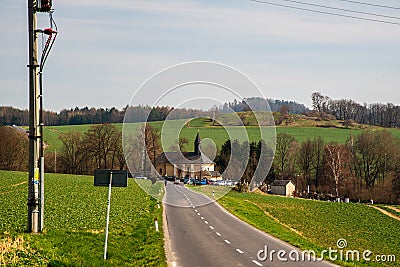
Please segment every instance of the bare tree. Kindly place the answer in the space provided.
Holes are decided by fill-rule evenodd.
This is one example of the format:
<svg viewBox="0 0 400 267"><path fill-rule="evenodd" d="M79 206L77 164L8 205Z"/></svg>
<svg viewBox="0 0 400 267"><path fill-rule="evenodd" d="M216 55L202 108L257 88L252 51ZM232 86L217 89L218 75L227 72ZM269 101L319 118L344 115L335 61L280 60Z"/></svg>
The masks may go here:
<svg viewBox="0 0 400 267"><path fill-rule="evenodd" d="M83 174L83 164L86 158L85 156L85 152L83 149L83 141L81 133L77 132L69 132L67 133L61 133L59 136L60 141L62 142L62 147L61 152L59 157L61 162L62 172L73 174Z"/></svg>
<svg viewBox="0 0 400 267"><path fill-rule="evenodd" d="M103 124L99 125L95 125L90 127L87 132L85 132L83 141L85 148L86 152L96 161L97 168L103 168L105 169L114 167L116 158L115 154L117 147L121 141L120 132L114 125L108 124Z"/></svg>
<svg viewBox="0 0 400 267"><path fill-rule="evenodd" d="M302 143L299 149L298 154L298 164L301 170L303 178L306 183L307 187L311 185L311 173L312 169L313 169L315 156L313 143L309 138L308 140Z"/></svg>
<svg viewBox="0 0 400 267"><path fill-rule="evenodd" d="M394 156L396 147L392 135L387 131L367 131L362 132L361 134L354 138L353 137L348 141L352 155L352 165L354 174L359 177L364 181L366 187L369 188L374 185L377 180L384 179L386 173L393 161L391 160Z"/></svg>
<svg viewBox="0 0 400 267"><path fill-rule="evenodd" d="M286 166L288 165L290 148L295 141L295 139L292 135L285 133L280 133L277 135L276 144L275 159L277 167L276 169L280 172L280 175L281 179L284 179Z"/></svg>
<svg viewBox="0 0 400 267"><path fill-rule="evenodd" d="M346 159L347 149L344 145L332 143L331 144L327 144L325 147L325 161L328 168L330 174L333 180L334 188L337 197L338 195L339 197L339 184L343 176L345 165Z"/></svg>
<svg viewBox="0 0 400 267"><path fill-rule="evenodd" d="M147 123L146 122L145 129L145 143L148 156L154 167L155 169L156 163L156 158L161 154L162 150L160 139L161 139L160 134L158 129L154 127Z"/></svg>
<svg viewBox="0 0 400 267"><path fill-rule="evenodd" d="M0 169L9 170L17 170L21 171L23 170L27 170L28 156L28 140L27 135L14 129L10 127L0 127Z"/></svg>
<svg viewBox="0 0 400 267"><path fill-rule="evenodd" d="M189 140L188 139L184 137L180 137L175 143L170 146L169 150L172 151L178 152L179 151L184 151L184 147L188 145L189 144Z"/></svg>
<svg viewBox="0 0 400 267"><path fill-rule="evenodd" d="M323 171L324 148L324 141L321 136L317 136L319 137L314 138L313 143L314 163L313 167L315 172L315 187L318 188L319 184L319 179L322 175Z"/></svg>

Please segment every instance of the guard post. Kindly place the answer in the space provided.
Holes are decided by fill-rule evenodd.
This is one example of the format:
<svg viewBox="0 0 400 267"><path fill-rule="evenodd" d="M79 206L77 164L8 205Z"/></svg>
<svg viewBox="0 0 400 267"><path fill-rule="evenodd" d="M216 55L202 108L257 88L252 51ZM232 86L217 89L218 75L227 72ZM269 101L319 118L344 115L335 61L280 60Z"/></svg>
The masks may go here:
<svg viewBox="0 0 400 267"><path fill-rule="evenodd" d="M104 260L108 259L107 258L108 232L109 232L109 221L111 201L111 187L127 187L127 182L128 174L126 170L104 170L96 169L94 175L94 186L108 186L108 199L107 204L106 227L105 233L104 256Z"/></svg>

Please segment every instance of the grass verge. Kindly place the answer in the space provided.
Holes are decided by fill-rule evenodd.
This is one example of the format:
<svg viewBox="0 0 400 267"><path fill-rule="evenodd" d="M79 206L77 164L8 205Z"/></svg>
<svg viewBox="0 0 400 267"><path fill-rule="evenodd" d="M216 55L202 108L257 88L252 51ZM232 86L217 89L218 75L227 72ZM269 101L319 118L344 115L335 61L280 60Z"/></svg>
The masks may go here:
<svg viewBox="0 0 400 267"><path fill-rule="evenodd" d="M317 201L256 194L242 194L232 191L224 197L218 200L227 210L246 222L262 230L303 250L315 250L318 256L322 251L330 248L337 249L336 243L338 239L342 238L346 239L348 246L342 251L356 250L360 251L360 261L335 261L335 263L345 266L400 266L400 222L383 214L376 210L363 204L339 203ZM397 261L381 263L375 260L377 255L396 256ZM362 253L366 250L372 251L371 261L362 260Z"/></svg>
<svg viewBox="0 0 400 267"><path fill-rule="evenodd" d="M166 266L162 227L162 209L157 207L157 201L142 191L133 179L129 179L127 188L113 188L112 193L108 250L108 259L104 262L103 257L104 235L108 188L104 187L93 187L93 177L55 174L46 174L45 232L41 234L29 234L25 233L27 213L26 209L27 185L27 174L19 172L0 171L0 199L3 205L0 211L0 265L15 266ZM155 232L154 223L156 217L160 225L160 232Z"/></svg>

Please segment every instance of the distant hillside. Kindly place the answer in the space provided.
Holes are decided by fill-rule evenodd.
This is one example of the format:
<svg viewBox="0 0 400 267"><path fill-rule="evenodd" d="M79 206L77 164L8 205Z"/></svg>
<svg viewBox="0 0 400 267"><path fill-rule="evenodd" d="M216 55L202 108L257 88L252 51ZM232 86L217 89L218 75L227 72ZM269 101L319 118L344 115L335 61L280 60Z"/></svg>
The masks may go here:
<svg viewBox="0 0 400 267"><path fill-rule="evenodd" d="M214 107L207 111L197 109L177 108L166 106L151 107L147 105L139 105L137 106L127 106L121 110L114 107L110 108L97 108L91 107L64 109L59 112L45 111L43 116L44 124L48 126L71 125L97 124L108 123L122 123L124 119L127 110L129 110L129 117L125 120L130 123L149 121L163 121L170 115L171 111L175 111L171 114L170 119L183 119L203 116L208 117L212 117L215 112ZM8 106L0 107L0 125L16 125L27 126L29 122L29 117L28 110L23 110ZM267 100L270 106L272 111L281 111L282 108L290 113L297 114L309 111L305 106L292 101L276 100ZM251 105L255 111L268 110L262 105L266 102L259 98L250 98L245 100ZM245 111L244 103L233 102L225 105L234 107L234 111ZM216 109L222 113L227 113L224 106Z"/></svg>
<svg viewBox="0 0 400 267"><path fill-rule="evenodd" d="M269 99L265 99L258 97L245 98L245 99L241 101L237 101L236 99L232 102L228 102L218 108L218 111L222 113L227 113L247 111L251 110L256 111L269 111L266 103L269 105L270 111L275 112L283 112L293 114L300 114L309 112L310 110L303 104L298 103L294 101L281 100Z"/></svg>

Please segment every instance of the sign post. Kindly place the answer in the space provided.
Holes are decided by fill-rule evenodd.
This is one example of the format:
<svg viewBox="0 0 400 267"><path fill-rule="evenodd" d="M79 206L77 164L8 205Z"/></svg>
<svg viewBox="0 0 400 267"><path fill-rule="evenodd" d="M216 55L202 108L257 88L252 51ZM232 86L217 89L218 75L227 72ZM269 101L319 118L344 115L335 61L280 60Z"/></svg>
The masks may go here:
<svg viewBox="0 0 400 267"><path fill-rule="evenodd" d="M110 172L110 179L108 191L107 211L106 224L105 238L104 253L104 260L108 259L107 258L107 253L108 235L109 225L110 207L111 196L112 180L112 172Z"/></svg>
<svg viewBox="0 0 400 267"><path fill-rule="evenodd" d="M111 197L112 187L127 187L127 179L128 175L126 170L96 170L94 177L94 186L108 186L108 197L107 206L106 225L105 236L104 253L103 257L105 261L107 258L108 239L109 229L109 222L111 202Z"/></svg>

